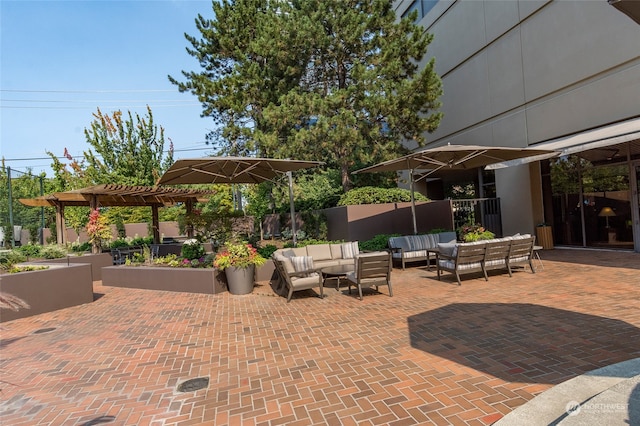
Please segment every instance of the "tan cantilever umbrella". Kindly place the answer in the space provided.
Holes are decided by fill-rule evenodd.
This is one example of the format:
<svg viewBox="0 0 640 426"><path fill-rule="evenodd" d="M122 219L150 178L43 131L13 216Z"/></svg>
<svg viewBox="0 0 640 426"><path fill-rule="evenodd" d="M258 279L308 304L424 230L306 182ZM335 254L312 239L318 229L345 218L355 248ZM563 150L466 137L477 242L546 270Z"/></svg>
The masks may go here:
<svg viewBox="0 0 640 426"><path fill-rule="evenodd" d="M157 185L196 184L213 184L217 183L238 184L255 184L267 181L273 181L284 174L289 176L289 189L292 223L293 241L295 246L296 240L295 217L291 172L303 169L315 167L324 163L317 161L308 161L245 157L204 157L195 159L181 159L176 161L163 175L158 181Z"/></svg>
<svg viewBox="0 0 640 426"><path fill-rule="evenodd" d="M412 210L414 233L417 233L417 228L415 212L414 187L414 171L419 170L424 170L423 178L436 175L440 172L448 170L464 170L487 166L487 165L521 158L540 155L555 156L558 152L547 150L538 150L522 148L496 147L469 145L447 145L428 149L416 152L355 171L352 173L379 172L409 170L411 177L411 190Z"/></svg>

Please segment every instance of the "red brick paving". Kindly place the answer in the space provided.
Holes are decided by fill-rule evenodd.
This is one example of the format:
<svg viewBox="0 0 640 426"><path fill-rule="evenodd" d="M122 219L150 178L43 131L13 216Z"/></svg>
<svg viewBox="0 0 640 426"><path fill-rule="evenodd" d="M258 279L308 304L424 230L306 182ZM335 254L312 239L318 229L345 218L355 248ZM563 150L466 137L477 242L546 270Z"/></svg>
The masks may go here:
<svg viewBox="0 0 640 426"><path fill-rule="evenodd" d="M249 296L201 295L94 286L95 293L104 294L93 303L5 323L0 330L0 423L15 425L78 425L87 424L140 425L311 425L409 425L420 424L489 425L551 386L590 370L640 356L640 254L570 250L543 251L544 269L535 274L518 270L511 279L507 274L491 274L489 282L479 277L466 278L459 287L449 274L438 282L435 272L419 266L393 272L394 298L368 290L363 301L329 287L322 301L310 291L295 294L291 303L275 295L267 283L263 283ZM194 377L210 377L209 388L187 393L176 392L177 384ZM53 326L56 330L36 335L34 331Z"/></svg>

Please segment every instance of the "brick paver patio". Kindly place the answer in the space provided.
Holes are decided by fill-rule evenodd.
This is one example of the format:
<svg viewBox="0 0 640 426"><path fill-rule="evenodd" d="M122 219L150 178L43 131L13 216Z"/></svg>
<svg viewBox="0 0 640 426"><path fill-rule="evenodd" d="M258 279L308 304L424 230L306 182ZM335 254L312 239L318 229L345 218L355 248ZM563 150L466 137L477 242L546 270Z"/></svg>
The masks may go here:
<svg viewBox="0 0 640 426"><path fill-rule="evenodd" d="M292 424L367 425L455 424L488 425L552 386L587 371L640 356L640 254L575 250L543 251L544 269L535 274L518 270L511 279L507 274L491 274L489 283L476 276L457 286L449 273L439 282L434 271L419 266L393 272L394 297L369 291L362 302L342 289L327 288L324 301L314 297L311 291L296 293L291 303L275 295L265 282L253 294L244 296L173 293L95 286L96 302L2 324L0 330L0 423L10 425L161 425L165 424L266 425ZM176 388L184 380L207 376L211 381L206 389L181 393Z"/></svg>

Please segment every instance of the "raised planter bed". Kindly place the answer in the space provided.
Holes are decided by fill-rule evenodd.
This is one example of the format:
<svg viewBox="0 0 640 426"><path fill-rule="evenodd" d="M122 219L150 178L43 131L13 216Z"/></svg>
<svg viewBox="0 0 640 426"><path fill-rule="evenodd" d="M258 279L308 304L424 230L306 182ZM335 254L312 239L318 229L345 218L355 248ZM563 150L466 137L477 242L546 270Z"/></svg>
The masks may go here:
<svg viewBox="0 0 640 426"><path fill-rule="evenodd" d="M18 311L2 310L0 314L0 322L4 322L36 315L69 307L93 302L93 285L90 263L69 265L55 264L46 264L50 268L45 270L23 272L11 274L3 274L0 280L0 291L8 293L18 297L30 304L30 309L22 309ZM31 265L46 266L42 263L31 263Z"/></svg>
<svg viewBox="0 0 640 426"><path fill-rule="evenodd" d="M99 254L84 254L81 256L73 255L73 254L63 258L55 259L49 259L35 260L28 263L35 263L42 264L40 263L53 264L91 264L92 281L98 281L102 280L102 268L114 265L113 264L113 260L110 253L101 253Z"/></svg>
<svg viewBox="0 0 640 426"><path fill-rule="evenodd" d="M255 282L265 281L269 281L277 279L277 275L273 261L274 260L268 259L265 264L256 268L255 273Z"/></svg>
<svg viewBox="0 0 640 426"><path fill-rule="evenodd" d="M102 269L102 286L109 286L155 290L209 294L218 294L227 291L226 280L224 274L212 268L179 268L144 266L111 266Z"/></svg>

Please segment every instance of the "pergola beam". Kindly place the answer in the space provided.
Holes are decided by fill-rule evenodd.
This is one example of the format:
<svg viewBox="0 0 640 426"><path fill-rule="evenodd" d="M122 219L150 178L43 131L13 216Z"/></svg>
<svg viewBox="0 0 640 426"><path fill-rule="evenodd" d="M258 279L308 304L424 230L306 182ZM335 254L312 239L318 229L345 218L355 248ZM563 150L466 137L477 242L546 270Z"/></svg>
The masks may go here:
<svg viewBox="0 0 640 426"><path fill-rule="evenodd" d="M159 186L150 187L106 184L64 192L59 192L29 199L20 199L21 203L28 206L37 207L55 206L56 213L57 240L59 244L67 243L64 210L65 206L89 206L92 210L101 207L112 207L116 206L129 207L152 207L152 226L154 243L160 243L159 224L159 216L158 211L159 207L174 205L178 203L184 203L189 214L195 202L206 202L209 196L215 193L215 190L199 190L179 188L170 188ZM193 228L189 235L193 238Z"/></svg>

